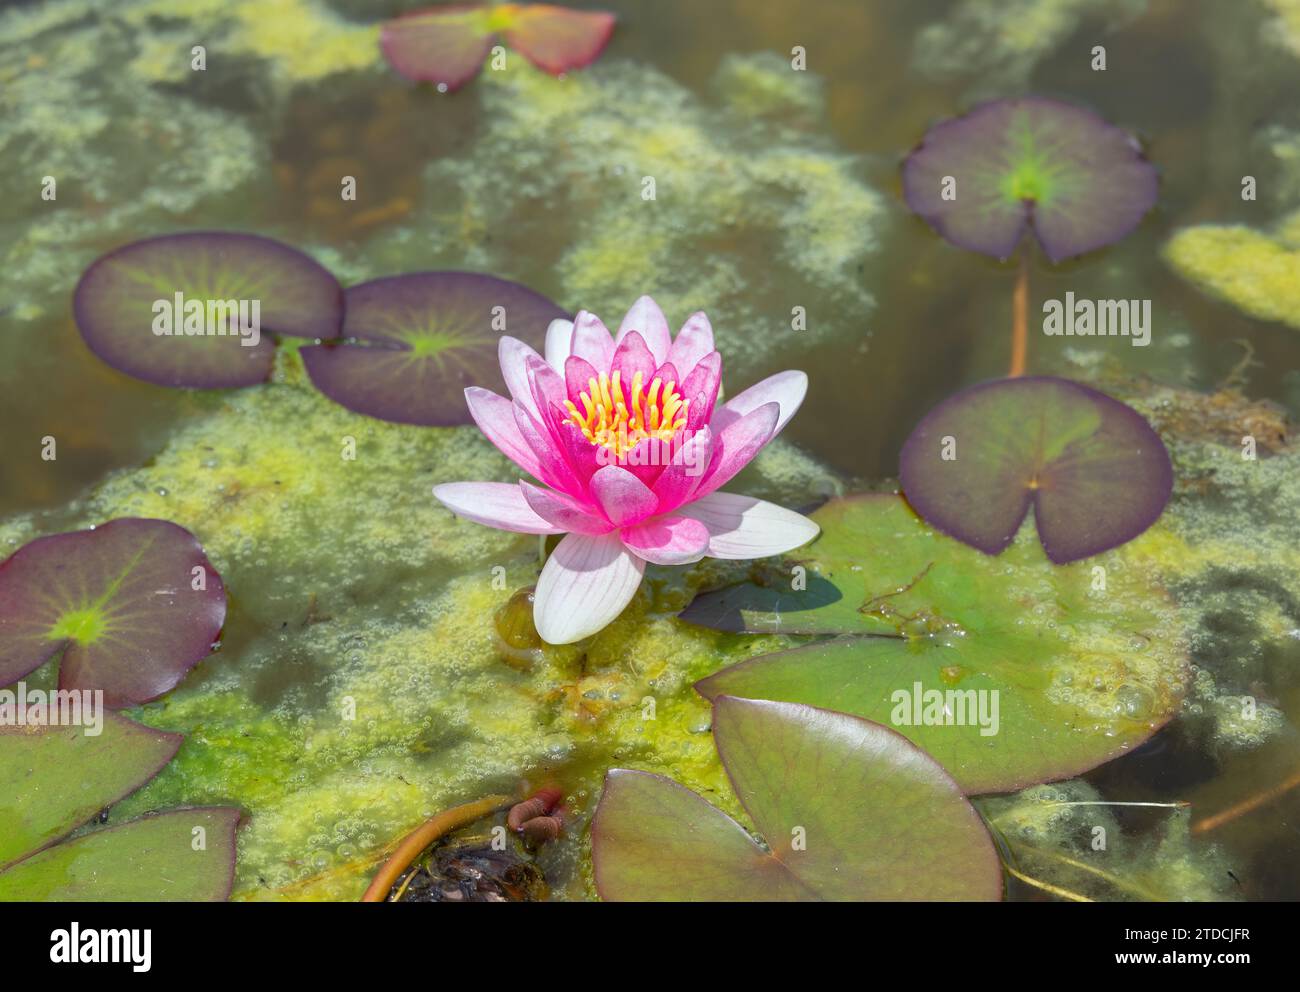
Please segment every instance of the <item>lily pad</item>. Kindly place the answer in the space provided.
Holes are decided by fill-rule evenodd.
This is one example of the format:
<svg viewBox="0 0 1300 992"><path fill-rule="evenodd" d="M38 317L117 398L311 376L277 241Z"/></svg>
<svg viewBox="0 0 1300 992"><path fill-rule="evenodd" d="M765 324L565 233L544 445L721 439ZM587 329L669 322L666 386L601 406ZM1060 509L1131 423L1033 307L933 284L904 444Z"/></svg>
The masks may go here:
<svg viewBox="0 0 1300 992"><path fill-rule="evenodd" d="M505 334L542 349L549 322L567 315L549 299L520 284L482 274L461 272L426 272L377 279L347 289L343 343L309 346L301 351L305 366L315 386L336 402L356 412L394 422L436 427L472 423L462 392L468 386L496 386L501 379L498 356L499 339Z"/></svg>
<svg viewBox="0 0 1300 992"><path fill-rule="evenodd" d="M525 55L538 68L557 76L569 71L587 66L597 59L611 37L617 18L612 12L577 10L546 4L514 5L504 29L504 36L509 46Z"/></svg>
<svg viewBox="0 0 1300 992"><path fill-rule="evenodd" d="M457 89L476 75L499 36L539 68L556 75L591 64L600 55L614 29L616 16L608 12L574 10L552 5L507 3L491 5L452 5L409 13L384 23L379 40L385 57L397 72L410 80L435 82L443 90Z"/></svg>
<svg viewBox="0 0 1300 992"><path fill-rule="evenodd" d="M1114 243L1132 231L1157 200L1158 176L1132 136L1082 107L1038 97L986 102L965 115L933 126L903 166L903 189L908 205L946 239L956 246L1005 259L1013 253L1027 229L1031 229L1053 263Z"/></svg>
<svg viewBox="0 0 1300 992"><path fill-rule="evenodd" d="M17 725L17 701L0 726L0 821L6 825L0 836L0 871L63 838L77 826L149 781L172 759L181 744L181 736L143 727L113 713L105 713L98 734L87 722L90 714L82 712L82 724L44 726L31 722L35 714L47 725L58 710L46 704L22 707L24 724Z"/></svg>
<svg viewBox="0 0 1300 992"><path fill-rule="evenodd" d="M91 529L37 538L0 563L0 686L18 680L61 652L59 688L71 690L103 690L105 706L118 708L153 700L175 686L188 671L210 653L224 622L227 604L223 584L192 533L164 520L122 518Z"/></svg>
<svg viewBox="0 0 1300 992"><path fill-rule="evenodd" d="M114 827L89 833L31 857L0 874L0 901L55 902L98 902L224 901L230 895L235 867L235 834L241 815L238 809L223 807L182 808L145 817ZM204 847L195 849L197 837L202 836Z"/></svg>
<svg viewBox="0 0 1300 992"><path fill-rule="evenodd" d="M989 835L980 818L941 766L892 730L855 717L806 706L720 696L714 704L714 734L720 756L739 799L764 843L757 842L745 828L691 791L660 775L620 769L610 771L592 826L592 858L597 889L604 900L633 901L987 900L1001 897L1001 870Z"/></svg>
<svg viewBox="0 0 1300 992"><path fill-rule="evenodd" d="M73 304L75 321L89 348L107 364L136 378L164 386L215 388L247 386L267 380L272 369L276 334L321 339L337 336L342 316L342 292L333 275L304 254L278 241L250 234L223 232L190 232L136 241L102 256L84 272L75 290Z"/></svg>
<svg viewBox="0 0 1300 992"><path fill-rule="evenodd" d="M180 744L180 736L150 729L111 713L102 713L102 723L91 722L83 712L81 724L59 723L53 704L23 706L24 725L0 725L0 821L6 825L0 837L0 901L98 901L221 900L230 894L235 858L235 832L241 813L235 808L179 809L99 830L59 843L79 825L144 784L171 760Z"/></svg>
<svg viewBox="0 0 1300 992"><path fill-rule="evenodd" d="M952 396L927 414L904 443L900 458L900 481L910 503L931 525L989 554L999 554L1013 539L1031 507L1043 546L1053 562L1066 563L1104 552L1137 537L1160 517L1172 491L1172 465L1162 440L1138 412L1103 393L1061 378L1025 377L986 382Z"/></svg>
<svg viewBox="0 0 1300 992"><path fill-rule="evenodd" d="M696 684L707 699L726 694L828 707L878 722L903 734L940 762L968 793L1002 792L1083 773L1141 744L1176 713L1189 676L1177 610L1134 554L1114 553L1094 564L1052 565L1027 526L1000 558L989 557L926 526L898 495L878 494L835 499L812 515L822 536L782 568L768 565L757 581L699 596L682 618L705 626L752 631L841 635L733 665ZM806 590L791 589L795 563L806 570Z"/></svg>

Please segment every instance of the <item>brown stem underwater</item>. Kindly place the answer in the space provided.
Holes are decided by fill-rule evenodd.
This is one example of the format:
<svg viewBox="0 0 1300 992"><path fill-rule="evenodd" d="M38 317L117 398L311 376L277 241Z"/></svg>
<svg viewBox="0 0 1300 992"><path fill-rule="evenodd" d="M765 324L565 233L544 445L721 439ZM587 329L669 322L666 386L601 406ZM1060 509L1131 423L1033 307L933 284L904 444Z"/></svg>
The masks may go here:
<svg viewBox="0 0 1300 992"><path fill-rule="evenodd" d="M1300 785L1300 771L1283 781L1232 806L1209 817L1193 822L1191 829L1193 835L1205 833L1264 806L1274 801Z"/></svg>
<svg viewBox="0 0 1300 992"><path fill-rule="evenodd" d="M1009 372L1009 377L1017 377L1025 374L1027 361L1028 327L1028 289L1029 279L1028 254L1023 252L1020 256L1017 278L1013 294L1012 354Z"/></svg>
<svg viewBox="0 0 1300 992"><path fill-rule="evenodd" d="M483 799L452 808L439 813L406 836L382 866L361 898L363 902L384 902L394 883L422 851L439 838L450 832L509 805L514 800L504 796L490 796Z"/></svg>

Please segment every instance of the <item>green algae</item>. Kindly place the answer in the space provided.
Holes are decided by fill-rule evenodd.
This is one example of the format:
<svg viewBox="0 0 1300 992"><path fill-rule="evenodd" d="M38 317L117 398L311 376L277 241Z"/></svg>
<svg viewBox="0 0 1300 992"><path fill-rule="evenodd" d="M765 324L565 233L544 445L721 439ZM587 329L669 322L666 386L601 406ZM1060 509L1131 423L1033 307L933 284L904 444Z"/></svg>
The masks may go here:
<svg viewBox="0 0 1300 992"><path fill-rule="evenodd" d="M113 240L113 232L156 231L199 205L227 204L232 192L255 184L268 167L267 151L244 122L232 114L185 95L162 92L129 74L109 69L128 59L136 46L130 34L105 30L87 4L66 4L5 11L0 17L0 148L9 167L1 191L12 207L1 221L0 287L17 320L25 324L64 310L67 292L82 264ZM47 174L57 180L56 200L42 200L39 182ZM22 356L27 335L7 335L6 348Z"/></svg>
<svg viewBox="0 0 1300 992"><path fill-rule="evenodd" d="M1256 318L1284 323L1300 330L1300 215L1299 211L1283 218L1270 233L1243 225L1199 225L1178 231L1163 248L1164 258L1178 274L1211 295L1218 297Z"/></svg>
<svg viewBox="0 0 1300 992"><path fill-rule="evenodd" d="M821 121L825 111L825 85L820 76L803 71L793 71L789 59L772 51L741 55L732 52L723 56L713 77L712 86L726 106L752 119L801 126L810 126Z"/></svg>
<svg viewBox="0 0 1300 992"><path fill-rule="evenodd" d="M1026 84L1036 65L1053 52L1084 23L1103 23L1111 31L1141 16L1147 8L1147 0L1004 0L993 5L982 0L962 0L943 19L924 26L917 35L912 60L914 70L936 79L963 77L979 78L979 88L1000 92Z"/></svg>
<svg viewBox="0 0 1300 992"><path fill-rule="evenodd" d="M214 57L255 63L267 76L270 91L281 96L287 88L361 70L377 70L383 65L378 48L378 26L359 24L341 17L319 0L140 0L134 3L116 5L115 15L123 24L140 31L141 51L128 68L148 81L178 81L188 70L189 46L199 37ZM158 20L186 23L186 34L175 30L160 40L151 29ZM181 49L168 51L166 42L184 37L190 40Z"/></svg>
<svg viewBox="0 0 1300 992"><path fill-rule="evenodd" d="M707 310L732 374L752 372L792 345L863 334L862 318L874 305L860 273L875 257L888 211L884 198L863 181L864 163L835 149L826 138L787 118L792 91L808 115L820 110L819 90L782 60L762 55L730 58L719 74L717 104L703 104L666 76L648 67L609 60L559 82L517 60L507 72L486 72L473 94L482 101L477 133L468 152L430 162L423 181L439 194L420 206L411 222L383 232L363 247L363 266L339 260L348 276L416 265L465 267L504 274L615 321L648 286L674 322L697 309ZM799 305L807 309L807 330L795 330L792 312ZM556 145L530 140L542 133L563 136ZM834 318L847 312L857 315L850 324ZM538 265L537 279L519 266Z"/></svg>
<svg viewBox="0 0 1300 992"><path fill-rule="evenodd" d="M268 146L256 136L275 129L291 92L347 73L378 76L384 71L375 27L345 21L318 0L127 0L107 6L81 0L62 0L33 7L12 8L0 13L0 147L8 166L0 190L12 207L0 222L0 288L15 319L26 325L62 313L67 291L80 267L114 244L179 228L196 208L219 215L225 228L254 223L275 195ZM57 181L57 200L42 200L40 179L48 175ZM191 48L198 43L206 48L207 68L193 71ZM5 348L23 358L25 335L6 335Z"/></svg>
<svg viewBox="0 0 1300 992"><path fill-rule="evenodd" d="M1161 555L1165 582L1182 610L1192 665L1192 684L1175 729L1188 742L1205 747L1218 760L1295 733L1295 713L1287 713L1280 699L1295 686L1300 657L1300 553L1295 542L1295 521L1300 518L1300 453L1289 439L1285 418L1268 403L1251 403L1235 392L1201 394L1127 379L1102 383L1142 412L1164 437L1174 465L1176 485L1161 525L1169 540ZM1250 452L1245 439L1253 441L1255 457L1242 457Z"/></svg>
<svg viewBox="0 0 1300 992"><path fill-rule="evenodd" d="M1193 839L1190 832L1191 816L1187 807L1155 810L1161 821L1153 831L1125 830L1119 814L1133 814L1135 808L1107 802L1097 790L1079 779L1066 782L1036 786L1009 797L976 800L992 831L1008 846L1008 863L1021 875L1040 883L1049 880L1051 894L1063 899L1122 901L1225 901L1240 897L1231 872L1231 859L1219 846Z"/></svg>
<svg viewBox="0 0 1300 992"><path fill-rule="evenodd" d="M1272 43L1285 49L1295 56L1300 57L1300 3L1295 0L1259 0L1262 6L1271 17L1261 35Z"/></svg>

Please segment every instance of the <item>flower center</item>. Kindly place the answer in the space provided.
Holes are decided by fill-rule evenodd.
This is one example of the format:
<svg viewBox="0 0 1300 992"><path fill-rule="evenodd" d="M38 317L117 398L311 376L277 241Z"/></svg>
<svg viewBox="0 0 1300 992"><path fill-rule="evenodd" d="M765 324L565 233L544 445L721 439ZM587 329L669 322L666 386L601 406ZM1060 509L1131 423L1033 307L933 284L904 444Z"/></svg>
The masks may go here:
<svg viewBox="0 0 1300 992"><path fill-rule="evenodd" d="M689 405L676 390L676 382L665 384L657 377L652 380L648 390L643 389L643 374L637 371L632 381L630 403L624 392L620 371L615 371L612 377L602 371L599 378L588 378L588 388L579 394L582 410L571 400L566 399L565 404L570 415L564 422L578 427L591 443L604 447L620 457L646 438L668 441L686 425Z"/></svg>

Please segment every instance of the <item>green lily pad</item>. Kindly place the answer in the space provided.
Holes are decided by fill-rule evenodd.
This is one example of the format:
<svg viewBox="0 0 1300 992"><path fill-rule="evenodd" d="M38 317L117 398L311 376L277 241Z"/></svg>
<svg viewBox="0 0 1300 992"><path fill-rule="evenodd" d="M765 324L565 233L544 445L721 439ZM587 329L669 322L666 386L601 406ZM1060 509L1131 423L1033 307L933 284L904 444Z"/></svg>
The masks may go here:
<svg viewBox="0 0 1300 992"><path fill-rule="evenodd" d="M210 653L225 620L226 600L223 584L191 532L165 520L124 518L87 530L54 535L31 541L0 564L0 686L18 680L62 651L59 688L70 690L103 690L105 705L114 709L150 701L174 687L188 671Z"/></svg>
<svg viewBox="0 0 1300 992"><path fill-rule="evenodd" d="M1111 244L1129 233L1158 199L1158 176L1133 137L1082 107L1039 97L986 102L966 115L934 125L903 165L903 186L908 205L948 241L960 247L1001 258L1009 257L1030 228L1053 263Z"/></svg>
<svg viewBox="0 0 1300 992"><path fill-rule="evenodd" d="M0 696L0 707L11 707L0 732L0 901L102 901L215 900L227 898L233 878L235 855L234 833L241 815L235 808L179 809L84 834L58 843L81 824L149 781L173 758L182 737L142 726L101 710L102 724L83 710L79 723L71 723L54 703L18 705L17 701ZM22 709L24 724L16 724L17 708Z"/></svg>
<svg viewBox="0 0 1300 992"><path fill-rule="evenodd" d="M101 732L93 735L85 725L42 726L18 725L11 719L0 725L0 820L5 826L0 835L0 870L62 838L104 808L136 790L155 775L172 759L181 744L181 736L153 730L111 713L104 713Z"/></svg>
<svg viewBox="0 0 1300 992"><path fill-rule="evenodd" d="M804 703L854 714L896 729L938 760L969 793L1001 792L1080 774L1144 742L1176 713L1189 676L1177 611L1131 547L1085 564L1053 566L1026 526L1000 557L989 557L925 525L899 496L880 494L835 499L812 515L822 534L799 558L806 575L799 578L794 559L759 575L759 581L700 595L682 617L699 625L759 632L807 632L842 636L741 662L701 681L696 688L708 698L731 695ZM790 588L796 577L806 590Z"/></svg>
<svg viewBox="0 0 1300 992"><path fill-rule="evenodd" d="M900 481L910 503L931 525L989 554L999 554L1015 536L1031 506L1042 544L1051 559L1060 564L1092 556L1123 544L1147 529L1161 515L1173 488L1172 462L1159 436L1136 410L1096 390L1056 377L1020 377L984 383L959 392L929 411L905 442L900 457Z"/></svg>
<svg viewBox="0 0 1300 992"><path fill-rule="evenodd" d="M225 901L233 884L235 833L241 815L235 808L184 808L138 819L116 827L95 831L28 858L0 875L0 901L57 902L87 901L96 902Z"/></svg>
<svg viewBox="0 0 1300 992"><path fill-rule="evenodd" d="M756 841L745 828L691 791L662 776L622 769L610 771L592 826L592 857L597 889L604 900L629 901L981 900L1001 898L1001 870L987 829L948 774L934 760L888 728L847 715L806 706L720 696L714 702L714 734L720 756L739 798L763 842Z"/></svg>

